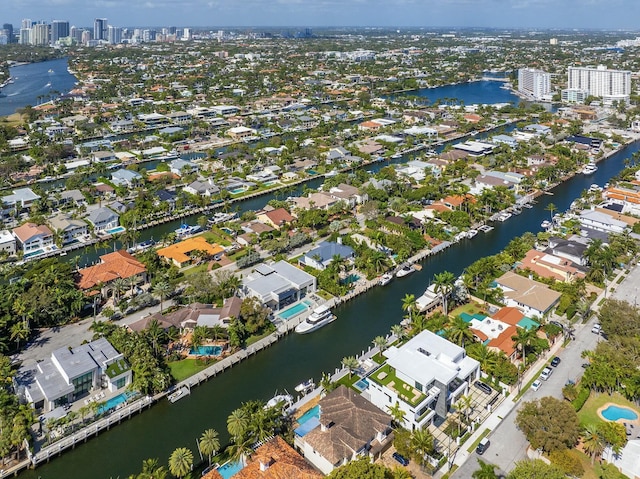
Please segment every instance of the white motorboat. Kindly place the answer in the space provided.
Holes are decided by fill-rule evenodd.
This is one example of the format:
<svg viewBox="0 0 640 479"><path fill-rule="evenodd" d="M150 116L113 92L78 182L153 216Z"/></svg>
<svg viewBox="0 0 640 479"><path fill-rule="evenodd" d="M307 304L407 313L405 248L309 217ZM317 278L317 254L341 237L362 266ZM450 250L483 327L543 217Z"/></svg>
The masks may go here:
<svg viewBox="0 0 640 479"><path fill-rule="evenodd" d="M466 232L466 236L469 240L470 239L474 237L478 234L478 231L474 229L471 229Z"/></svg>
<svg viewBox="0 0 640 479"><path fill-rule="evenodd" d="M390 158L395 159L401 159L402 157L402 153L396 153L390 156L392 157Z"/></svg>
<svg viewBox="0 0 640 479"><path fill-rule="evenodd" d="M499 215L498 214L497 220L503 222L511 218L512 214L508 212L504 212Z"/></svg>
<svg viewBox="0 0 640 479"><path fill-rule="evenodd" d="M284 408L285 407L290 407L293 403L293 397L285 391L285 394L276 394L269 400L266 402L265 409L276 407L280 405Z"/></svg>
<svg viewBox="0 0 640 479"><path fill-rule="evenodd" d="M415 268L411 265L406 265L396 272L395 277L400 278L406 276L414 272Z"/></svg>
<svg viewBox="0 0 640 479"><path fill-rule="evenodd" d="M179 389L173 392L167 396L168 400L172 403L174 403L179 400L189 395L190 394L190 390L188 387L184 386Z"/></svg>
<svg viewBox="0 0 640 479"><path fill-rule="evenodd" d="M483 225L479 227L478 230L483 232L486 233L494 229L492 226L488 225Z"/></svg>
<svg viewBox="0 0 640 479"><path fill-rule="evenodd" d="M586 165L585 165L582 171L583 174L588 175L595 173L598 169L598 168L594 162L590 162Z"/></svg>
<svg viewBox="0 0 640 479"><path fill-rule="evenodd" d="M545 220L541 223L541 227L545 229L546 229L552 226L552 223L550 221L546 220Z"/></svg>
<svg viewBox="0 0 640 479"><path fill-rule="evenodd" d="M388 273L385 273L381 276L379 281L379 285L384 286L390 283L393 278L393 276L392 274L387 272Z"/></svg>
<svg viewBox="0 0 640 479"><path fill-rule="evenodd" d="M299 384L295 387L295 391L301 393L305 393L311 390L315 387L315 384L312 379L308 379L308 380L303 382Z"/></svg>
<svg viewBox="0 0 640 479"><path fill-rule="evenodd" d="M317 308L302 322L295 327L295 333L304 334L312 332L334 321L336 317L331 311L329 307L325 305L322 305Z"/></svg>

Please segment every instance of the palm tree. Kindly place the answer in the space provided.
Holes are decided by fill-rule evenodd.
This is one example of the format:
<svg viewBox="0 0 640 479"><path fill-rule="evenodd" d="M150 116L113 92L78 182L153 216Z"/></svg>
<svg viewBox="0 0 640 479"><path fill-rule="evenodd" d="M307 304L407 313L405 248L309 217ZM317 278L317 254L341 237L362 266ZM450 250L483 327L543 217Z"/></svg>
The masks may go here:
<svg viewBox="0 0 640 479"><path fill-rule="evenodd" d="M380 352L384 351L386 349L387 345L387 341L385 337L383 336L378 336L374 338L372 342L374 346L379 348Z"/></svg>
<svg viewBox="0 0 640 479"><path fill-rule="evenodd" d="M551 219L553 219L553 215L554 211L557 211L557 208L555 204L551 202L545 208L545 210L550 212Z"/></svg>
<svg viewBox="0 0 640 479"><path fill-rule="evenodd" d="M591 463L593 466L596 455L601 454L605 446L605 441L595 424L589 424L583 429L582 440L583 449L591 456Z"/></svg>
<svg viewBox="0 0 640 479"><path fill-rule="evenodd" d="M354 371L356 371L359 367L359 363L356 357L354 356L350 356L342 359L342 366L348 369L349 371L349 378L351 378Z"/></svg>
<svg viewBox="0 0 640 479"><path fill-rule="evenodd" d="M413 319L412 314L417 308L415 295L411 294L406 294L402 300L402 307L403 311L407 312L409 316L410 323L413 323Z"/></svg>
<svg viewBox="0 0 640 479"><path fill-rule="evenodd" d="M220 449L220 444L218 432L214 429L206 429L203 433L199 441L199 445L200 451L208 457L209 466L211 464L211 459L214 454Z"/></svg>
<svg viewBox="0 0 640 479"><path fill-rule="evenodd" d="M525 328L517 328L516 336L515 334L511 339L514 341L516 347L519 347L521 354L521 358L523 361L523 365L526 366L526 349L529 345L531 341L535 336L535 331Z"/></svg>
<svg viewBox="0 0 640 479"><path fill-rule="evenodd" d="M114 303L119 303L121 296L127 289L128 283L124 278L118 277L110 284L113 290L114 298Z"/></svg>
<svg viewBox="0 0 640 479"><path fill-rule="evenodd" d="M249 424L249 419L244 409L238 408L231 413L228 417L227 422L227 429L230 435L234 438L234 443L237 438L241 438L246 432Z"/></svg>
<svg viewBox="0 0 640 479"><path fill-rule="evenodd" d="M156 283L153 288L153 293L160 297L160 311L162 314L163 308L163 302L166 297L171 293L173 289L168 282L163 280Z"/></svg>
<svg viewBox="0 0 640 479"><path fill-rule="evenodd" d="M459 411L463 412L465 419L465 424L469 424L469 411L472 407L473 403L473 398L471 394L467 395L463 395L459 397L456 406Z"/></svg>
<svg viewBox="0 0 640 479"><path fill-rule="evenodd" d="M404 425L405 417L405 412L401 407L398 401L396 401L395 405L388 407L389 412L394 422L400 426Z"/></svg>
<svg viewBox="0 0 640 479"><path fill-rule="evenodd" d="M472 479L499 479L495 471L496 466L492 464L487 463L477 458L478 464L480 468L472 473Z"/></svg>
<svg viewBox="0 0 640 479"><path fill-rule="evenodd" d="M145 333L147 337L150 341L153 348L154 353L157 357L158 346L166 335L165 331L160 325L159 321L155 318L153 318L150 323Z"/></svg>
<svg viewBox="0 0 640 479"><path fill-rule="evenodd" d="M441 273L439 273L434 276L434 283L435 287L434 291L441 294L443 309L445 316L448 315L448 298L450 294L454 287L455 279L456 279L454 274L448 271L444 271Z"/></svg>
<svg viewBox="0 0 640 479"><path fill-rule="evenodd" d="M412 450L418 458L418 463L421 465L426 465L428 461L426 455L432 452L434 448L434 436L426 429L417 429L411 434L410 445Z"/></svg>
<svg viewBox="0 0 640 479"><path fill-rule="evenodd" d="M334 383L332 383L330 374L326 372L322 374L322 377L319 384L324 394L325 394L333 390L335 387Z"/></svg>
<svg viewBox="0 0 640 479"><path fill-rule="evenodd" d="M193 466L193 452L187 448L181 447L174 450L170 456L169 461L169 470L175 477L181 478L187 475L191 470Z"/></svg>
<svg viewBox="0 0 640 479"><path fill-rule="evenodd" d="M130 289L130 296L133 297L134 295L134 289L138 283L139 279L138 277L134 275L135 276L131 276L126 279L126 282Z"/></svg>
<svg viewBox="0 0 640 479"><path fill-rule="evenodd" d="M21 348L20 347L20 341L28 339L30 331L29 330L22 321L18 321L11 326L10 331L10 339L16 341L17 349Z"/></svg>
<svg viewBox="0 0 640 479"><path fill-rule="evenodd" d="M470 329L469 324L465 321L460 316L456 316L449 324L447 331L447 339L452 342L460 346L464 347L465 341L472 341L474 337L473 331Z"/></svg>
<svg viewBox="0 0 640 479"><path fill-rule="evenodd" d="M402 325L398 324L395 324L391 326L391 328L390 332L400 340L402 340L403 339L405 335L405 331Z"/></svg>
<svg viewBox="0 0 640 479"><path fill-rule="evenodd" d="M167 471L164 466L160 465L157 458L150 458L143 461L142 472L138 475L136 479L165 479L167 476Z"/></svg>

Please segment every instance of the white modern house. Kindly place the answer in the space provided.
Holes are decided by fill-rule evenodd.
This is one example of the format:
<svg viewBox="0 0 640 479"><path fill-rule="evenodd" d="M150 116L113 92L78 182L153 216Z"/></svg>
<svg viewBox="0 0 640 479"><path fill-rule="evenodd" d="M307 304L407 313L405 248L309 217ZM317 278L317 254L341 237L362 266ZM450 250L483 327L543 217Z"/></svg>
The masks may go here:
<svg viewBox="0 0 640 479"><path fill-rule="evenodd" d="M442 418L446 417L452 405L462 395L466 394L471 383L480 377L480 363L474 359L467 356L464 349L426 329L400 347L393 346L382 353L388 358L384 365L368 377L369 386L366 390L372 403L387 412L398 404L404 412L404 426L412 430L424 428L430 424L436 415Z"/></svg>
<svg viewBox="0 0 640 479"><path fill-rule="evenodd" d="M14 190L12 194L1 197L3 208L3 216L6 216L11 210L18 212L22 210L30 208L34 202L42 197L35 193L29 188L22 188Z"/></svg>
<svg viewBox="0 0 640 479"><path fill-rule="evenodd" d="M0 230L0 251L6 251L10 255L16 254L16 238L7 230Z"/></svg>
<svg viewBox="0 0 640 479"><path fill-rule="evenodd" d="M105 232L119 226L119 215L107 207L100 207L90 212L86 219L92 224L96 233Z"/></svg>
<svg viewBox="0 0 640 479"><path fill-rule="evenodd" d="M355 257L355 251L349 246L344 245L340 243L324 241L315 248L307 252L299 259L299 263L303 266L309 266L318 270L324 270L330 265L334 258L339 256L343 261L352 261Z"/></svg>
<svg viewBox="0 0 640 479"><path fill-rule="evenodd" d="M132 373L122 354L117 351L104 337L76 347L65 347L55 350L50 357L38 362L33 366L21 368L15 378L17 394L36 409L47 412L59 406L78 400L91 391L105 388L112 392L123 389L132 382Z"/></svg>
<svg viewBox="0 0 640 479"><path fill-rule="evenodd" d="M32 254L36 254L36 252L43 252L54 245L54 240L52 231L45 225L36 225L32 223L26 223L13 229L13 235L17 241L17 246L22 250L25 255Z"/></svg>
<svg viewBox="0 0 640 479"><path fill-rule="evenodd" d="M586 210L582 212L578 218L581 225L586 228L608 233L623 233L628 227L627 223L616 219L604 213L597 211Z"/></svg>
<svg viewBox="0 0 640 479"><path fill-rule="evenodd" d="M303 298L308 294L316 291L317 285L315 277L285 261L279 261L270 265L260 264L248 275L244 277L241 292L244 297L252 296L258 298L264 306L269 307L275 312L285 306Z"/></svg>

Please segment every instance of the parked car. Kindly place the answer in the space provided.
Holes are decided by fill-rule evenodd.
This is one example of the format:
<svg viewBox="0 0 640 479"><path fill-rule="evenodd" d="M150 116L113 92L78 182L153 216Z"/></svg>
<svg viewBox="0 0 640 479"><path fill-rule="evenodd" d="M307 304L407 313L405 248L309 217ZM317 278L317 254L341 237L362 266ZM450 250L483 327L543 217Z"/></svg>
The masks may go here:
<svg viewBox="0 0 640 479"><path fill-rule="evenodd" d="M478 455L482 455L486 451L490 444L490 443L489 439L485 438L483 438L480 442L476 448L476 452Z"/></svg>
<svg viewBox="0 0 640 479"><path fill-rule="evenodd" d="M486 394L490 394L494 391L491 387L484 383L480 381L476 381L473 383L475 387L479 389Z"/></svg>
<svg viewBox="0 0 640 479"><path fill-rule="evenodd" d="M546 381L550 377L554 370L549 367L545 367L541 373L539 378Z"/></svg>
<svg viewBox="0 0 640 479"><path fill-rule="evenodd" d="M393 458L402 465L404 466L408 466L409 462L409 460L397 452L394 452L392 455Z"/></svg>
<svg viewBox="0 0 640 479"><path fill-rule="evenodd" d="M535 391L537 391L542 385L542 383L540 379L537 379L532 383L531 388Z"/></svg>
<svg viewBox="0 0 640 479"><path fill-rule="evenodd" d="M559 365L562 359L557 356L556 356L551 360L550 365L553 367L555 367Z"/></svg>
<svg viewBox="0 0 640 479"><path fill-rule="evenodd" d="M599 323L595 323L591 330L592 333L599 334L601 333L601 326Z"/></svg>

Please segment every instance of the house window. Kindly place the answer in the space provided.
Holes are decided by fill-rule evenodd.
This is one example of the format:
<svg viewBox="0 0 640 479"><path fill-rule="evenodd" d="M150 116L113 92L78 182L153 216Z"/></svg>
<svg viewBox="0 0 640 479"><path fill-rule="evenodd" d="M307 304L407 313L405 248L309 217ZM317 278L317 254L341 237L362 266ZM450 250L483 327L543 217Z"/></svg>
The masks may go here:
<svg viewBox="0 0 640 479"><path fill-rule="evenodd" d="M74 386L74 393L76 397L84 393L89 391L92 387L93 383L93 372L89 372L76 378L71 381Z"/></svg>
<svg viewBox="0 0 640 479"><path fill-rule="evenodd" d="M126 377L122 377L115 381L114 384L117 389L119 389L125 386L126 384Z"/></svg>
<svg viewBox="0 0 640 479"><path fill-rule="evenodd" d="M421 392L423 391L423 387L422 384L416 381L415 384L415 388L419 390Z"/></svg>

